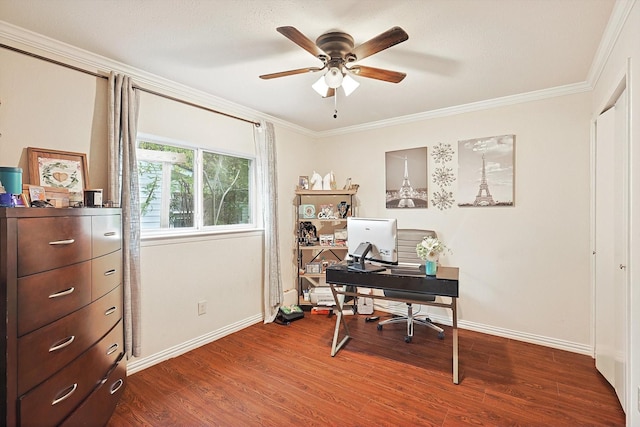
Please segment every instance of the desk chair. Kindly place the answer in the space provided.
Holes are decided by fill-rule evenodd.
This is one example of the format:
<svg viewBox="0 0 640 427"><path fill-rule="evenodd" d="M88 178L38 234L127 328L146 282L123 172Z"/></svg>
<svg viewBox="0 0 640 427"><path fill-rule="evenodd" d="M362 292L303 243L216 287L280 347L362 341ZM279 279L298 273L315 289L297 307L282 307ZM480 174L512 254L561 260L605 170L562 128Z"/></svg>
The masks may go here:
<svg viewBox="0 0 640 427"><path fill-rule="evenodd" d="M405 229L397 229L398 245L398 259L399 263L414 263L419 265L425 263L416 255L416 246L426 236L431 236L436 237L436 233L431 230ZM437 331L439 340L444 338L444 330L432 323L428 316L415 317L413 313L413 308L412 303L406 303L407 307L407 316L397 316L393 318L379 322L377 326L378 330L382 330L383 325L395 323L407 323L407 334L404 342L411 343L413 336L414 323L428 327ZM384 290L385 296L399 299L406 298L425 302L426 303L435 301L436 297L413 292L394 290Z"/></svg>

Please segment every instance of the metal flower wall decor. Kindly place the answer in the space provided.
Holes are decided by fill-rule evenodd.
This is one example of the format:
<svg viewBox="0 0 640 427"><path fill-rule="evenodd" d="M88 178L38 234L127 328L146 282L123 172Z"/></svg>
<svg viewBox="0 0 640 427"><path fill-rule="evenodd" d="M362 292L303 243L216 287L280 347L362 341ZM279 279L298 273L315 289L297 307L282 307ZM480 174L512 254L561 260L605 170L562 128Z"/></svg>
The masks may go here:
<svg viewBox="0 0 640 427"><path fill-rule="evenodd" d="M432 150L431 155L436 166L432 174L432 181L436 188L432 195L431 203L440 210L450 209L453 205L455 201L453 194L449 189L453 184L456 179L453 168L448 165L453 160L454 152L451 144L446 144L438 143Z"/></svg>

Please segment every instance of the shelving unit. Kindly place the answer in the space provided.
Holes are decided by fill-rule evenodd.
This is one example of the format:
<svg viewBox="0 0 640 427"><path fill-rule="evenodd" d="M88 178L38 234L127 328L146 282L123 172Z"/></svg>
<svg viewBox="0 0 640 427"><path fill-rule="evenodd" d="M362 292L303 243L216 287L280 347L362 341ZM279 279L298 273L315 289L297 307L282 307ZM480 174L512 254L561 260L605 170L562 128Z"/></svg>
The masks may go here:
<svg viewBox="0 0 640 427"><path fill-rule="evenodd" d="M329 287L325 281L325 270L327 266L343 260L347 254L346 237L347 216L355 216L356 205L356 189L343 190L296 190L295 205L298 219L294 233L296 241L297 287L299 304L304 310L309 310L314 307L333 307L333 298ZM348 211L340 210L340 203L347 203Z"/></svg>

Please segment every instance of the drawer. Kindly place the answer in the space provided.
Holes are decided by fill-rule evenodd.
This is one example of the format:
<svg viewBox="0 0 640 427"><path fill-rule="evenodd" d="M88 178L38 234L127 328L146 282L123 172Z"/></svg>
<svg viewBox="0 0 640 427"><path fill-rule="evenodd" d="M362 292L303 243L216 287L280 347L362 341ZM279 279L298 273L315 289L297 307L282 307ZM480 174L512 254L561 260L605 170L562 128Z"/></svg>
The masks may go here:
<svg viewBox="0 0 640 427"><path fill-rule="evenodd" d="M19 408L21 427L44 427L57 425L93 391L103 380L122 355L121 351L108 351L115 343L119 343L122 349L122 322L120 322L103 339L63 369L36 388L19 398Z"/></svg>
<svg viewBox="0 0 640 427"><path fill-rule="evenodd" d="M17 221L18 251L18 276L21 277L40 272L85 261L91 259L91 217L48 217L46 218L22 218Z"/></svg>
<svg viewBox="0 0 640 427"><path fill-rule="evenodd" d="M91 294L93 300L99 298L121 284L122 280L122 251L120 250L115 252L96 258L91 261L92 265L92 287Z"/></svg>
<svg viewBox="0 0 640 427"><path fill-rule="evenodd" d="M87 398L59 427L74 427L103 426L107 424L112 415L115 410L116 406L124 391L126 383L126 365L124 361L121 361L98 388Z"/></svg>
<svg viewBox="0 0 640 427"><path fill-rule="evenodd" d="M121 249L121 238L122 236L121 215L110 215L108 216L96 216L92 218L92 256L95 257L101 256Z"/></svg>
<svg viewBox="0 0 640 427"><path fill-rule="evenodd" d="M69 315L18 339L18 394L23 394L66 365L105 335L122 317L122 288L118 287L108 294L87 306Z"/></svg>
<svg viewBox="0 0 640 427"><path fill-rule="evenodd" d="M78 264L24 277L17 280L18 324L18 335L21 336L36 329L63 317L68 314L85 306L91 302L91 261L86 261Z"/></svg>

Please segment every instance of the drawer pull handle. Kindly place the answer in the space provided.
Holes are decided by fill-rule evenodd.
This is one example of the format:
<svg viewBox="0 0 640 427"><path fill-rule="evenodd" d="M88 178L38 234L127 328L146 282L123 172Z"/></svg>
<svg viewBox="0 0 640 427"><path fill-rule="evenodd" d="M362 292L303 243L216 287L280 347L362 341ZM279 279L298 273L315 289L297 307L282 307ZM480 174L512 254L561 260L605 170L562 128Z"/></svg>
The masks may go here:
<svg viewBox="0 0 640 427"><path fill-rule="evenodd" d="M118 348L119 347L118 343L114 343L114 344L110 346L107 350L106 355L110 355L114 353Z"/></svg>
<svg viewBox="0 0 640 427"><path fill-rule="evenodd" d="M73 385L68 387L67 389L63 390L63 392L67 392L62 396L53 400L51 404L53 406L65 400L71 396L76 390L79 384L75 383Z"/></svg>
<svg viewBox="0 0 640 427"><path fill-rule="evenodd" d="M116 232L115 231L111 231L109 232L105 232L104 235L106 237L108 237L116 235Z"/></svg>
<svg viewBox="0 0 640 427"><path fill-rule="evenodd" d="M62 240L49 242L49 245L66 245L73 244L75 241L75 239L69 239L65 240Z"/></svg>
<svg viewBox="0 0 640 427"><path fill-rule="evenodd" d="M74 292L75 288L73 287L71 287L67 289L66 290L51 294L48 298L52 299L68 295Z"/></svg>
<svg viewBox="0 0 640 427"><path fill-rule="evenodd" d="M53 352L64 348L68 346L75 340L75 336L72 335L56 343L51 347L50 346L49 352Z"/></svg>
<svg viewBox="0 0 640 427"><path fill-rule="evenodd" d="M117 307L113 306L104 312L105 316L111 315L112 314L117 311Z"/></svg>
<svg viewBox="0 0 640 427"><path fill-rule="evenodd" d="M107 271L104 273L104 276L109 276L115 274L117 270L116 269L112 269Z"/></svg>
<svg viewBox="0 0 640 427"><path fill-rule="evenodd" d="M119 379L111 386L110 390L110 394L112 395L116 393L122 386L124 383L125 382L121 379Z"/></svg>
<svg viewBox="0 0 640 427"><path fill-rule="evenodd" d="M52 346L50 347L49 352L53 352L64 348L68 346L75 340L75 336L72 335L60 341L59 341Z"/></svg>

